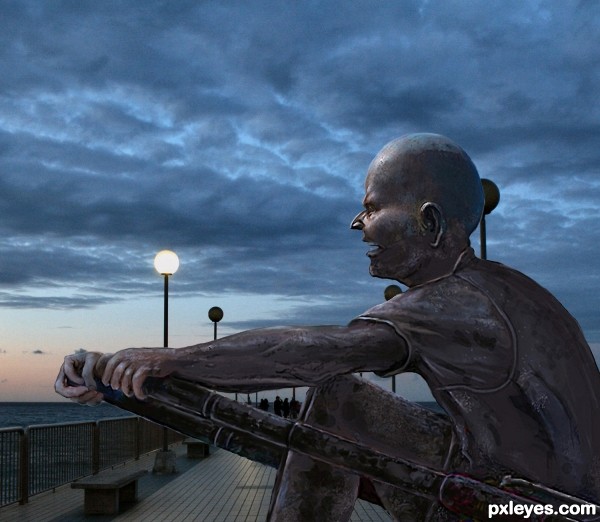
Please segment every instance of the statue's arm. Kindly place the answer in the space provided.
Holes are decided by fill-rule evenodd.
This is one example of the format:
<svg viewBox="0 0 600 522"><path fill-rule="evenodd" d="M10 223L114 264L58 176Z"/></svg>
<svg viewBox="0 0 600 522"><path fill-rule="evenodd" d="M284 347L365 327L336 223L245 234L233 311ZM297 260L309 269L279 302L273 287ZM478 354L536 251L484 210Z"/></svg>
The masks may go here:
<svg viewBox="0 0 600 522"><path fill-rule="evenodd" d="M198 380L215 388L242 389L261 389L288 386L313 386L318 385L337 375L356 372L379 371L387 369L396 361L405 357L406 349L403 341L388 325L365 322L349 326L326 326L279 328L253 330L230 336L217 341L179 350L179 367L174 373L185 378Z"/></svg>
<svg viewBox="0 0 600 522"><path fill-rule="evenodd" d="M139 399L144 397L142 386L146 377L174 375L198 382L211 388L222 391L241 392L297 386L316 386L337 375L355 372L383 371L407 358L406 344L389 325L365 321L359 321L348 326L328 326L275 328L251 330L206 343L178 349L129 349L118 352L107 361L102 373L102 381L115 389L121 389L129 395L132 391Z"/></svg>

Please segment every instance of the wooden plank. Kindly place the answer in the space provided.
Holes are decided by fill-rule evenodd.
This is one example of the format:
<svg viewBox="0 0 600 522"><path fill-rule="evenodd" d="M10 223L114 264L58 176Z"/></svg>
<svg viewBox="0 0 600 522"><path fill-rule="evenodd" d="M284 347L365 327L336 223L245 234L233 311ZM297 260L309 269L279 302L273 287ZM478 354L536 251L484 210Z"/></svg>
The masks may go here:
<svg viewBox="0 0 600 522"><path fill-rule="evenodd" d="M232 521L238 517L247 522L265 522L270 496L276 473L275 469L254 463L222 450L215 450L210 459L202 462L185 459L185 450L182 446L176 449L181 462L181 468L187 470L175 476L159 476L149 473L139 481L141 497L139 501L117 516L101 518L122 522L138 521L151 522L176 522L198 520L213 521L212 515L220 516ZM0 508L0 521L5 522L47 522L61 520L72 522L89 522L93 518L84 516L81 494L69 484L52 491L33 496L27 505L16 504ZM391 522L390 518L380 507L364 502L358 501L350 522ZM126 465L128 469L142 467L151 468L154 460L154 453ZM241 492L249 492L241 504L236 503ZM159 489L149 485L154 483L161 484Z"/></svg>

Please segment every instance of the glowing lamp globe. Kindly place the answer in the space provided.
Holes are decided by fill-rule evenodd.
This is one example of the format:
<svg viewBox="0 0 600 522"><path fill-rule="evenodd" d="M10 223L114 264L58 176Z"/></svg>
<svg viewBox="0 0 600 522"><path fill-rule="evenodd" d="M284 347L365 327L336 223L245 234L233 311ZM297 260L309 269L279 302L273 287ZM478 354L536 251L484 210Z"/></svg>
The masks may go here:
<svg viewBox="0 0 600 522"><path fill-rule="evenodd" d="M154 259L154 266L158 273L162 275L172 275L178 270L179 266L179 259L177 255L172 251L168 250L163 250L156 255Z"/></svg>

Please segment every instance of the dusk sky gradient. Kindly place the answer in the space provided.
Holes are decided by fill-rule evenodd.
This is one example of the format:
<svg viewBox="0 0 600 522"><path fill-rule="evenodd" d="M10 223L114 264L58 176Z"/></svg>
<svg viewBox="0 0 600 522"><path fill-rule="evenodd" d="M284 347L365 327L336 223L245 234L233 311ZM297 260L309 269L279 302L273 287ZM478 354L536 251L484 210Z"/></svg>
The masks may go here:
<svg viewBox="0 0 600 522"><path fill-rule="evenodd" d="M182 265L171 281L171 346L185 346L213 338L207 309L220 305L225 313L218 335L261 326L300 324L343 324L383 299L383 289L392 282L370 278L361 235L348 227L361 208L364 177L371 159L385 143L408 132L436 132L452 138L470 154L482 177L492 179L502 192L499 207L487 218L488 256L526 273L554 293L578 321L600 359L600 1L303 1L0 1L0 395L0 401L60 399L51 388L63 356L81 348L111 352L129 346L162 346L162 281L151 265L155 254L166 247L177 252ZM401 381L409 398L423 398L410 376ZM479 253L478 231L471 240Z"/></svg>

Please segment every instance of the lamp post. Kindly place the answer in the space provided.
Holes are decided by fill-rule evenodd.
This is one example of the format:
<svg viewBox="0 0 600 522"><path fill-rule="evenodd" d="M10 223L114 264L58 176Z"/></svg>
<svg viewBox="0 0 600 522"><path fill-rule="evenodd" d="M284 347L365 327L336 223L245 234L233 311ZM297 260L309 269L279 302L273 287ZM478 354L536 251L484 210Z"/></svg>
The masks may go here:
<svg viewBox="0 0 600 522"><path fill-rule="evenodd" d="M179 268L179 260L177 255L173 252L169 250L162 250L154 257L154 266L158 273L164 276L164 310L163 333L163 346L168 348L168 286L169 276L173 275ZM176 472L175 465L175 453L170 451L168 447L168 429L164 426L163 433L163 445L162 452L157 452L153 471L156 473L172 473Z"/></svg>
<svg viewBox="0 0 600 522"><path fill-rule="evenodd" d="M164 276L164 315L163 338L163 346L168 348L168 286L169 276L173 275L179 268L179 260L177 255L173 252L169 250L161 250L155 257L154 262L154 266L158 273Z"/></svg>
<svg viewBox="0 0 600 522"><path fill-rule="evenodd" d="M216 307L216 306L209 309L208 314L209 319L213 322L214 326L214 340L217 340L217 323L222 319L224 315L223 310L219 307Z"/></svg>
<svg viewBox="0 0 600 522"><path fill-rule="evenodd" d="M398 295L402 293L402 289L397 285L391 285L387 286L384 291L384 297L386 301L387 301Z"/></svg>
<svg viewBox="0 0 600 522"><path fill-rule="evenodd" d="M491 213L495 209L499 202L500 198L500 193L498 187L491 180L485 179L481 179L484 195L484 210L480 224L480 255L481 259L487 259L486 234L485 216Z"/></svg>
<svg viewBox="0 0 600 522"><path fill-rule="evenodd" d="M223 310L219 307L216 306L209 309L208 314L209 319L213 322L214 328L214 332L213 339L217 341L217 323L222 320L224 314ZM235 400L237 401L238 397L238 393L235 393Z"/></svg>

